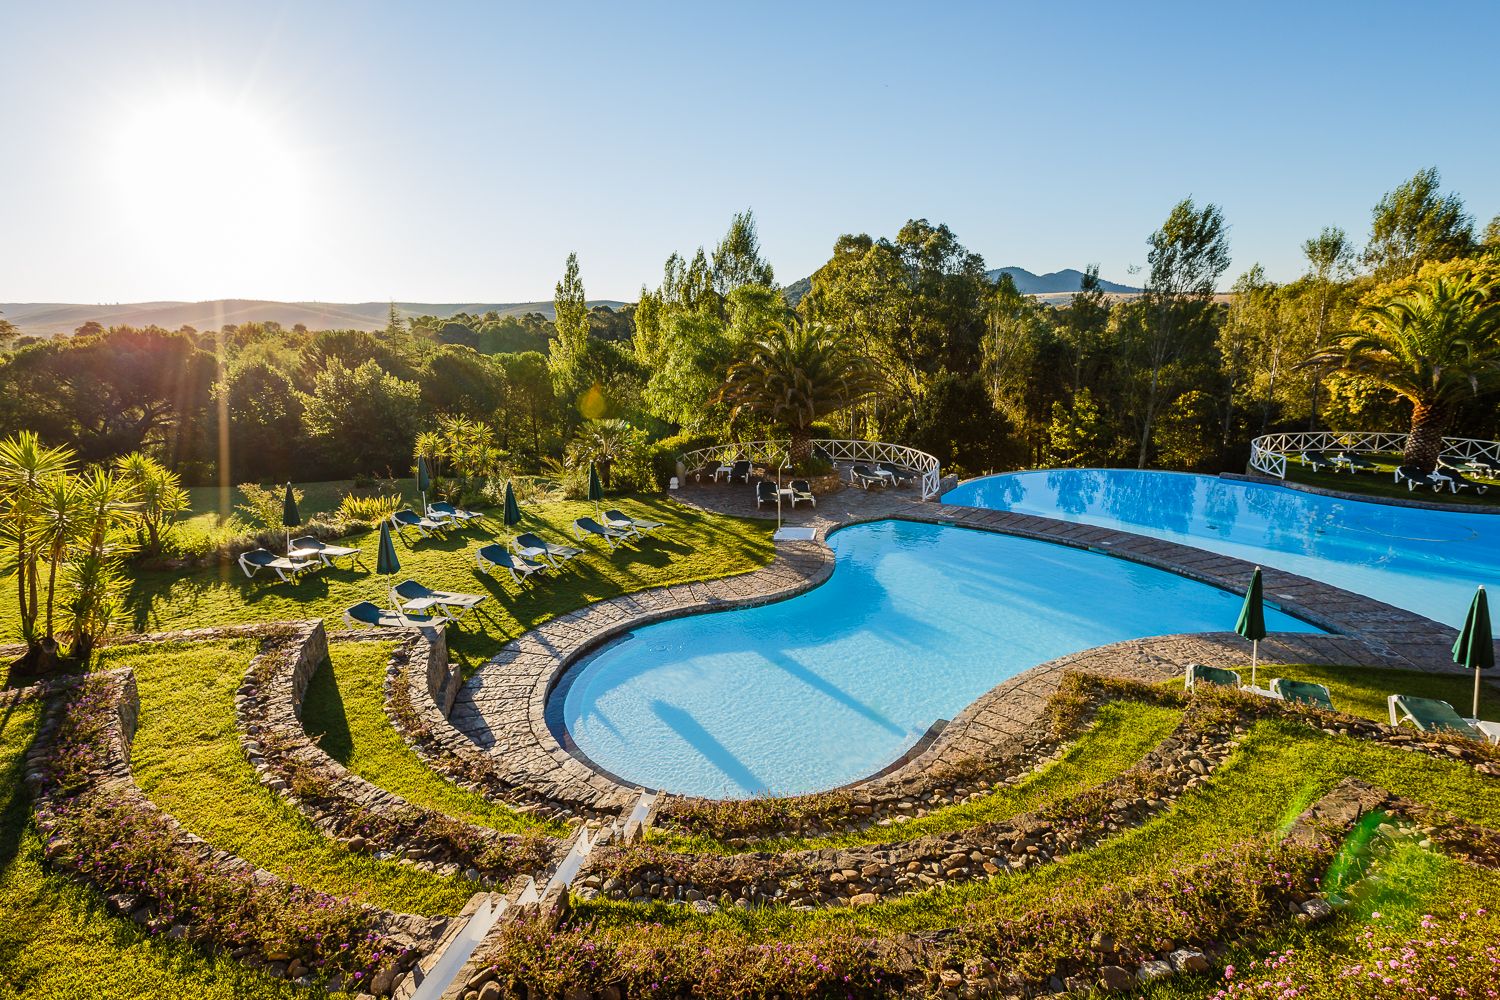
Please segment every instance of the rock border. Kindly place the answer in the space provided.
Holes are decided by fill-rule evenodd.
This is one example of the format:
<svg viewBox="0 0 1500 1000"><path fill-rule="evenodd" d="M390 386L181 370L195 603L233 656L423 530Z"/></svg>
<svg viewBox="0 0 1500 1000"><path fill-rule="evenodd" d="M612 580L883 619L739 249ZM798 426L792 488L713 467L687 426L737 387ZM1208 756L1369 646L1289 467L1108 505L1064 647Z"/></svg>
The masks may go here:
<svg viewBox="0 0 1500 1000"><path fill-rule="evenodd" d="M321 621L299 623L290 635L278 634L263 641L262 649L250 665L234 699L240 744L263 785L293 806L324 834L349 848L406 863L446 878L460 874L487 888L504 888L501 883L527 876L542 877L566 848L551 837L506 834L415 805L359 776L331 757L308 735L300 720L303 700L312 677L330 658L328 636ZM391 637L360 632L341 636L343 642L369 641Z"/></svg>
<svg viewBox="0 0 1500 1000"><path fill-rule="evenodd" d="M236 855L216 848L184 827L173 815L157 806L136 783L129 756L141 708L133 671L126 669L87 675L90 682L101 683L108 710L101 766L88 774L87 784L80 788L61 789L51 776L55 736L72 704L59 699L50 705L27 759L26 780L33 796L32 811L49 862L67 869L105 895L113 913L126 915L139 923L150 924L155 917L148 906L138 906L139 898L117 886L95 884L79 869L66 840L57 836L54 815L68 807L71 800L86 792L123 806L133 813L150 815L171 834L174 850L205 864L224 878L285 887L288 892L306 891ZM400 914L361 903L361 908L371 915L373 930L404 947L363 988L379 996L391 993L403 973L440 939L450 918ZM303 974L270 952L234 954L237 959L270 974L296 979ZM176 937L189 937L188 925L176 925L167 932Z"/></svg>

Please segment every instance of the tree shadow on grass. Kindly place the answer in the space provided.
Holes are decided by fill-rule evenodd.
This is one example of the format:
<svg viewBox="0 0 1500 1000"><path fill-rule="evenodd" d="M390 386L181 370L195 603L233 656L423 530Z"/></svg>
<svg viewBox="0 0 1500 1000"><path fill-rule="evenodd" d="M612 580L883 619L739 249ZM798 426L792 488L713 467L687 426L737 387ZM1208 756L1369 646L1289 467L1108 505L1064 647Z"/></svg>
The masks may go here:
<svg viewBox="0 0 1500 1000"><path fill-rule="evenodd" d="M353 751L352 737L342 696L331 661L325 659L310 678L303 702L302 717L303 726L309 737L333 759L347 766Z"/></svg>

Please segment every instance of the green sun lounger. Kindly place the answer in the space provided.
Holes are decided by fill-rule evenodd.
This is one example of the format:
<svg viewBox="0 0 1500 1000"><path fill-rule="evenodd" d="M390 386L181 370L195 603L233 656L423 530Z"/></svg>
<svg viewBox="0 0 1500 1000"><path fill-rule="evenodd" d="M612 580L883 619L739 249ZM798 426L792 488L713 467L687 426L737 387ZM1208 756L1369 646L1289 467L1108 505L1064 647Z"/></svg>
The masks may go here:
<svg viewBox="0 0 1500 1000"><path fill-rule="evenodd" d="M363 626L387 628L442 627L448 619L432 615L404 613L382 608L365 600L346 609L344 616L346 623L352 628Z"/></svg>
<svg viewBox="0 0 1500 1000"><path fill-rule="evenodd" d="M1316 683L1299 681L1283 678L1276 678L1271 681L1270 690L1284 701L1304 704L1330 711L1335 711L1331 698L1331 694L1326 686Z"/></svg>
<svg viewBox="0 0 1500 1000"><path fill-rule="evenodd" d="M1199 664L1189 664L1185 674L1185 688L1191 690L1198 684L1223 687L1238 688L1242 685L1240 676L1236 671Z"/></svg>
<svg viewBox="0 0 1500 1000"><path fill-rule="evenodd" d="M1388 707L1391 726L1397 726L1404 721L1410 721L1419 731L1431 733L1436 732L1454 732L1483 742L1486 737L1478 728L1460 716L1449 703L1441 700L1395 694L1388 697Z"/></svg>
<svg viewBox="0 0 1500 1000"><path fill-rule="evenodd" d="M532 560L546 562L554 567L583 554L583 550L572 546L554 544L534 533L521 533L512 540L512 547L518 554Z"/></svg>

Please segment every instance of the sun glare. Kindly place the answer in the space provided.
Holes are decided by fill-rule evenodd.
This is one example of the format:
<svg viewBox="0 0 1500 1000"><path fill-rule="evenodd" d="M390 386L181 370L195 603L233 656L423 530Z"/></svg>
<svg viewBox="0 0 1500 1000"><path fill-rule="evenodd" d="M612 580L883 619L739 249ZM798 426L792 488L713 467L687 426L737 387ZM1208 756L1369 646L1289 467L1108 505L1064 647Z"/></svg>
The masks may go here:
<svg viewBox="0 0 1500 1000"><path fill-rule="evenodd" d="M123 217L137 249L153 258L153 264L208 277L235 271L258 271L259 255L267 253L267 240L295 235L305 210L306 176L297 154L271 118L241 103L193 93L141 104L121 118L109 164Z"/></svg>

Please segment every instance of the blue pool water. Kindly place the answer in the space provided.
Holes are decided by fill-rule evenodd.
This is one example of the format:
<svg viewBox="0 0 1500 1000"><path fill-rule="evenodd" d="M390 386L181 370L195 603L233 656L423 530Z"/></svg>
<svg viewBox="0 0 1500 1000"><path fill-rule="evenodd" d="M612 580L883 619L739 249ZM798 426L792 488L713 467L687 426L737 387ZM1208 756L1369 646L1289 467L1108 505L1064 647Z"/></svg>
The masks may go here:
<svg viewBox="0 0 1500 1000"><path fill-rule="evenodd" d="M688 617L646 626L575 667L561 704L563 721L581 750L598 765L632 782L669 791L719 797L801 793L830 788L870 775L900 757L938 718L950 718L995 684L1044 661L1101 644L1157 634L1232 630L1242 598L1164 571L1065 546L954 527L888 521L842 529L829 538L836 555L836 570L824 585L780 603ZM1312 631L1312 626L1267 608L1267 627L1274 631Z"/></svg>
<svg viewBox="0 0 1500 1000"><path fill-rule="evenodd" d="M1441 511L1337 499L1273 485L1239 482L1207 476L1154 471L1069 469L995 475L966 483L943 495L943 502L1040 515L1113 528L1181 543L1292 572L1394 605L1456 627L1461 626L1477 584L1500 586L1500 515Z"/></svg>

